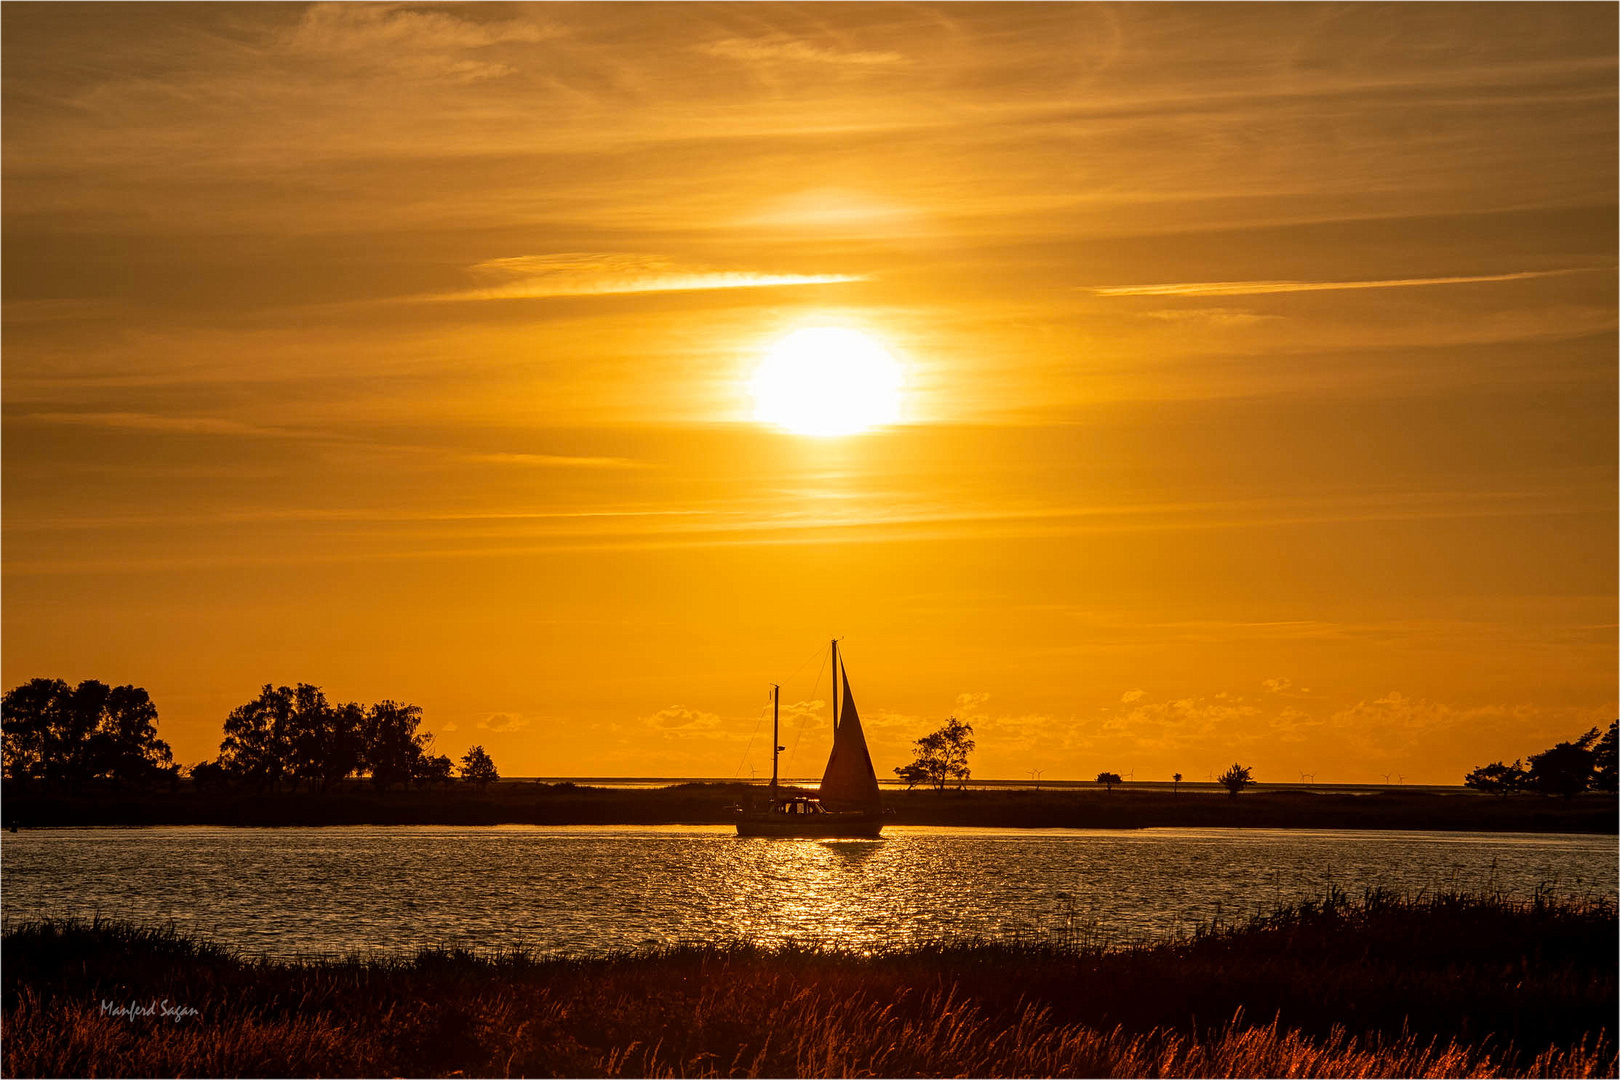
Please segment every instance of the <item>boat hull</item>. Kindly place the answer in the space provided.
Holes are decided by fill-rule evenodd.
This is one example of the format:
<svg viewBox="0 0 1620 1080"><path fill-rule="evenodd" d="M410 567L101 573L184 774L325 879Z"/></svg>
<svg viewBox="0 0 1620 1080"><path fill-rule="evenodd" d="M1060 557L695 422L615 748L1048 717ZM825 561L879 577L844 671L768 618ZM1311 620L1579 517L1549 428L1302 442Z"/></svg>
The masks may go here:
<svg viewBox="0 0 1620 1080"><path fill-rule="evenodd" d="M881 816L862 814L787 815L777 814L740 817L737 822L737 835L745 837L788 838L875 838L880 837L884 822Z"/></svg>

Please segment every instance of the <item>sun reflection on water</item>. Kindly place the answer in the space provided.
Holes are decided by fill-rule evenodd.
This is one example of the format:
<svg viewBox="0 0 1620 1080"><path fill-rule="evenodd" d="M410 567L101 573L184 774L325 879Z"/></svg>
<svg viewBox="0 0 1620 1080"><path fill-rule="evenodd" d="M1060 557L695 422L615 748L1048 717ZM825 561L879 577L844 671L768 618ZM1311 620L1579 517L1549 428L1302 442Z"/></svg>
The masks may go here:
<svg viewBox="0 0 1620 1080"><path fill-rule="evenodd" d="M637 946L726 941L820 944L864 952L931 939L988 935L1118 942L1160 938L1216 917L1235 919L1336 886L1356 896L1364 888L1490 890L1527 897L1544 884L1561 894L1614 896L1615 837L1194 830L1143 830L1129 833L891 828L881 840L742 840L723 827L343 827L324 829L94 829L26 832L4 838L0 874L8 918L107 915L147 925L169 923L245 950L281 955L405 951L435 945L589 953Z"/></svg>

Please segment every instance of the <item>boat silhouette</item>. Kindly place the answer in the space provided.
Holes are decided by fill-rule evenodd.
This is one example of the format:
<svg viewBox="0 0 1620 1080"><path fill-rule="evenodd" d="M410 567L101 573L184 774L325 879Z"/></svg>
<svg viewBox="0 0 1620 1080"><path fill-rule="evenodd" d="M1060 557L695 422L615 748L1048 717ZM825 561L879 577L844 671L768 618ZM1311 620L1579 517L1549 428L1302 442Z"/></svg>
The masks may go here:
<svg viewBox="0 0 1620 1080"><path fill-rule="evenodd" d="M818 793L811 795L796 792L785 796L778 785L780 686L773 684L772 772L768 799L763 807L741 809L737 817L738 836L798 838L871 838L881 836L883 815L876 776L848 680L834 639L832 643L833 714L834 740Z"/></svg>

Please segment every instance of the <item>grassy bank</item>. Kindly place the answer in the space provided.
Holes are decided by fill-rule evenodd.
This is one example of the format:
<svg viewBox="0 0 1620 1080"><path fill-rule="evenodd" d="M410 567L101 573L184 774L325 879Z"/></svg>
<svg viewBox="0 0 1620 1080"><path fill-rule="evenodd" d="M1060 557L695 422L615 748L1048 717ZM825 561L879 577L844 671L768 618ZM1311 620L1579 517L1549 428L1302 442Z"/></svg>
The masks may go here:
<svg viewBox="0 0 1620 1080"><path fill-rule="evenodd" d="M895 824L1065 828L1238 827L1615 833L1619 819L1615 795L1592 793L1569 799L1524 795L1503 798L1459 790L1451 794L1393 789L1364 795L1289 789L1249 791L1235 799L1207 790L1172 792L1124 785L1111 792L1098 788L1054 790L888 791L882 796ZM358 824L720 824L730 822L730 807L762 792L745 784L679 784L663 788L621 789L505 780L482 791L462 787L378 792L360 782L331 792L195 792L187 788L151 793L105 791L68 794L6 789L4 822L22 826L199 824L268 826Z"/></svg>
<svg viewBox="0 0 1620 1080"><path fill-rule="evenodd" d="M1614 1076L1617 936L1613 906L1450 897L1408 900L1376 895L1285 909L1240 927L1214 928L1177 944L1117 950L1023 943L944 943L866 956L812 950L698 947L585 959L431 951L407 961L332 960L299 964L258 961L169 933L109 924L32 923L9 929L2 942L5 1075L596 1075ZM102 1001L196 1009L182 1020L106 1014Z"/></svg>

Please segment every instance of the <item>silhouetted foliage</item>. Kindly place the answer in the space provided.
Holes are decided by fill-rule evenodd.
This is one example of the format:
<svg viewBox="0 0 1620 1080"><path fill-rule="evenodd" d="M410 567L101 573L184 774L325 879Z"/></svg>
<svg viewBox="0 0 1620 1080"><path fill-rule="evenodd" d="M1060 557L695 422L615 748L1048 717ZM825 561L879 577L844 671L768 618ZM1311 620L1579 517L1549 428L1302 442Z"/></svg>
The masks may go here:
<svg viewBox="0 0 1620 1080"><path fill-rule="evenodd" d="M1110 792L1114 784L1124 783L1119 774L1111 772L1100 772L1095 779L1097 783L1105 785L1106 790Z"/></svg>
<svg viewBox="0 0 1620 1080"><path fill-rule="evenodd" d="M215 790L226 786L227 778L224 768L217 762L204 761L194 764L187 772L195 790L200 791Z"/></svg>
<svg viewBox="0 0 1620 1080"><path fill-rule="evenodd" d="M424 754L416 764L414 779L418 785L447 784L452 782L454 763L448 755L436 755Z"/></svg>
<svg viewBox="0 0 1620 1080"><path fill-rule="evenodd" d="M1234 798L1245 788L1254 784L1251 767L1245 767L1235 762L1235 764L1216 778L1219 783L1226 787L1229 793L1229 797Z"/></svg>
<svg viewBox="0 0 1620 1080"><path fill-rule="evenodd" d="M455 765L448 756L430 754L433 735L419 731L422 710L416 706L386 700L368 708L357 703L331 705L320 688L309 684L277 687L266 684L256 699L231 711L226 720L217 771L193 769L193 781L200 786L236 785L273 789L286 779L295 791L300 784L324 790L353 775L366 774L383 790L396 785L448 783Z"/></svg>
<svg viewBox="0 0 1620 1080"><path fill-rule="evenodd" d="M1178 772L1173 774L1173 795L1179 794L1179 783L1183 780L1183 775Z"/></svg>
<svg viewBox="0 0 1620 1080"><path fill-rule="evenodd" d="M1505 795L1528 788L1528 778L1521 761L1517 760L1510 765L1499 762L1477 768L1464 777L1464 786L1489 794Z"/></svg>
<svg viewBox="0 0 1620 1080"><path fill-rule="evenodd" d="M1571 797L1588 789L1594 778L1595 752L1593 748L1599 737L1599 730L1595 727L1572 742L1561 742L1529 759L1527 771L1531 787L1542 794Z"/></svg>
<svg viewBox="0 0 1620 1080"><path fill-rule="evenodd" d="M1499 762L1477 768L1464 777L1465 786L1484 792L1504 795L1519 791L1530 791L1569 798L1588 790L1615 791L1617 723L1612 723L1605 733L1594 727L1573 741L1559 742L1549 749L1531 756L1527 765L1516 760L1511 766Z"/></svg>
<svg viewBox="0 0 1620 1080"><path fill-rule="evenodd" d="M968 764L968 756L977 744L972 738L972 727L953 716L948 718L941 728L915 741L916 760L910 765L896 768L895 773L908 781L908 786L925 781L942 791L950 780L955 780L959 788L964 787L971 774Z"/></svg>
<svg viewBox="0 0 1620 1080"><path fill-rule="evenodd" d="M430 736L418 733L421 717L421 707L386 700L375 705L366 713L364 723L365 762L374 784L380 788L406 783L420 773L419 761L424 755Z"/></svg>
<svg viewBox="0 0 1620 1080"><path fill-rule="evenodd" d="M177 773L169 746L156 736L157 711L145 689L128 685L114 687L89 679L72 688L63 680L34 679L7 692L0 702L4 776L9 780L74 785L89 779L138 784L173 778Z"/></svg>
<svg viewBox="0 0 1620 1080"><path fill-rule="evenodd" d="M900 779L905 782L907 790L912 790L920 783L928 783L930 779L929 770L918 761L901 767L897 767L893 770Z"/></svg>
<svg viewBox="0 0 1620 1080"><path fill-rule="evenodd" d="M1598 790L1612 792L1617 791L1617 739L1620 739L1620 720L1612 723L1594 748L1594 779L1593 786Z"/></svg>
<svg viewBox="0 0 1620 1080"><path fill-rule="evenodd" d="M470 748L462 759L461 768L462 779L477 786L481 789L500 778L492 759L480 744Z"/></svg>

